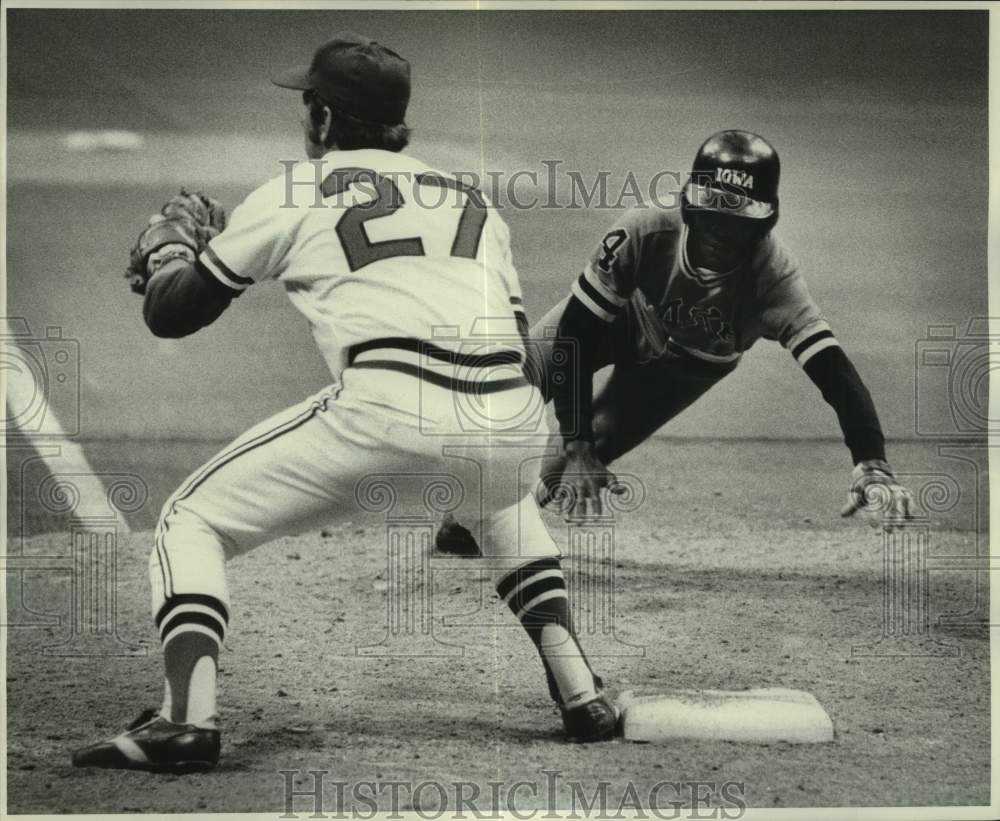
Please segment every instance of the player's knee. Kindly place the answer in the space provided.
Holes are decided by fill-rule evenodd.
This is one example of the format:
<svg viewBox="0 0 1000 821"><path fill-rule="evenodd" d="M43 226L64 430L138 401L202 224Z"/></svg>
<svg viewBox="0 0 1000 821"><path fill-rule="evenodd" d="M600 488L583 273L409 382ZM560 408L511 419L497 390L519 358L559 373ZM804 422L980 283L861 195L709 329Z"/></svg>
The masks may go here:
<svg viewBox="0 0 1000 821"><path fill-rule="evenodd" d="M154 547L150 552L148 563L148 577L150 584L151 610L151 615L155 618L156 614L165 600L166 594L166 585L164 577L163 566L157 551Z"/></svg>
<svg viewBox="0 0 1000 821"><path fill-rule="evenodd" d="M158 537L170 529L171 526L176 523L180 515L175 507L175 503L172 498L167 500L160 511L157 524L157 533Z"/></svg>
<svg viewBox="0 0 1000 821"><path fill-rule="evenodd" d="M207 536L225 542L225 537L221 532L190 498L182 501L168 500L161 510L158 524L157 533L161 538L166 539L168 535L176 532L197 533L202 537ZM170 541L177 541L171 537Z"/></svg>
<svg viewBox="0 0 1000 821"><path fill-rule="evenodd" d="M160 520L155 536L157 550L161 562L185 565L196 564L200 561L224 563L228 555L238 552L239 547L230 535L226 533L197 507L186 500L165 505L161 513Z"/></svg>
<svg viewBox="0 0 1000 821"><path fill-rule="evenodd" d="M164 509L160 525L156 532L148 563L154 617L170 597L185 594L211 597L227 605L229 601L225 570L227 550L224 540L194 511L180 505Z"/></svg>

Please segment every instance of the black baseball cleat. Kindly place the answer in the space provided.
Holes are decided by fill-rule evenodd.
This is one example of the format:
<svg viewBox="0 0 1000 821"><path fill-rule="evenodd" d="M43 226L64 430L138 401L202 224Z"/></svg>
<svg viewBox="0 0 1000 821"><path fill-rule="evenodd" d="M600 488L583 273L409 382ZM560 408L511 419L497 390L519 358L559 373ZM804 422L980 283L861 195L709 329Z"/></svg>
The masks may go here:
<svg viewBox="0 0 1000 821"><path fill-rule="evenodd" d="M220 748L220 734L218 730L171 722L152 710L146 710L120 735L77 750L72 755L73 766L139 770L177 774L208 771L218 763Z"/></svg>
<svg viewBox="0 0 1000 821"><path fill-rule="evenodd" d="M472 533L465 527L460 524L450 515L446 515L435 537L435 548L440 553L464 557L477 557L481 555L481 550Z"/></svg>
<svg viewBox="0 0 1000 821"><path fill-rule="evenodd" d="M597 742L611 739L619 733L619 712L602 694L597 697L583 704L570 708L560 707L565 731L570 740L582 743Z"/></svg>

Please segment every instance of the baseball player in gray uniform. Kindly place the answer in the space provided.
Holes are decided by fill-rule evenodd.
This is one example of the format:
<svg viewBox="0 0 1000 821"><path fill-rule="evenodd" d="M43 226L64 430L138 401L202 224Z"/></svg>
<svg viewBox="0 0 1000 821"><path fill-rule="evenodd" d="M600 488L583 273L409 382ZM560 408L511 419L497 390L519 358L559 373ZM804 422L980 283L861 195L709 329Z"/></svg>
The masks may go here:
<svg viewBox="0 0 1000 821"><path fill-rule="evenodd" d="M606 466L633 449L696 401L738 366L745 352L761 339L776 341L788 351L834 411L854 466L844 517L861 511L873 524L893 528L910 517L911 494L897 482L886 457L884 436L870 393L811 296L796 262L772 231L778 219L780 162L775 148L759 134L733 129L712 134L698 150L678 209L647 206L625 212L600 239L567 295L531 330L532 350L541 350L541 387L553 404L559 427L551 457L543 467L539 498L544 505L555 494L563 494L570 516L600 513L603 489L615 487L615 476ZM438 532L437 546L446 553L475 554L479 550L470 532L452 519ZM611 364L610 379L594 394L593 373Z"/></svg>

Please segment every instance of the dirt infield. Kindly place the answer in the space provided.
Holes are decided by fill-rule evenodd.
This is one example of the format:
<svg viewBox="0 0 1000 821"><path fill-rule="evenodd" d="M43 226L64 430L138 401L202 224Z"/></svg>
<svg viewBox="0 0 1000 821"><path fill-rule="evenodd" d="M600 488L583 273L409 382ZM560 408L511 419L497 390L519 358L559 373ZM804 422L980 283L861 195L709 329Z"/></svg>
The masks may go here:
<svg viewBox="0 0 1000 821"><path fill-rule="evenodd" d="M981 13L649 12L228 11L11 10L7 18L7 312L26 326L16 343L44 365L69 344L73 379L50 383L49 405L101 480L136 476L148 493L117 542L117 651L145 650L145 656L85 656L79 613L90 604L107 613L100 576L74 575L74 532L58 497L41 503L45 469L35 443L7 440L7 591L8 800L10 812L210 812L285 809L285 770L300 791L311 786L307 770L327 771L326 809L366 809L366 800L342 802L332 782L385 787L372 803L383 809L436 809L439 793L411 789L418 782L442 782L449 810L475 787L478 809L572 808L603 794L599 808L613 814L620 805L694 806L699 782L723 805L755 807L982 805L990 799L990 684L985 582L971 569L989 553L984 442L946 456L935 444L897 442L916 435L962 438L970 417L985 419L987 394L970 320L988 315L988 27ZM271 86L266 78L310 53L318 38L343 26L372 35L413 60L412 154L449 172L498 172L502 205L529 315L535 320L566 294L593 247L634 199L624 183L688 171L696 146L717 128L745 127L773 139L783 158L780 235L800 261L808 286L874 395L895 466L932 516L895 548L914 560L888 589L914 592L926 546L927 611L919 590L892 618L883 611L883 542L863 525L838 519L851 465L840 442L806 440L837 435L836 418L798 366L777 344L760 343L710 397L670 424L671 439L656 439L616 466L646 484L646 502L616 522L613 551L588 562L568 547L571 534L556 518L583 641L611 690L786 686L813 692L834 719L836 741L817 747L713 743L566 745L530 642L471 562L417 555L411 604L433 603L433 611L403 609L388 571L385 521L359 516L330 529L268 545L231 563L232 626L220 663L224 761L211 775L183 778L73 770L70 750L114 732L160 698L160 659L149 611L146 561L158 506L185 476L234 434L326 384L331 378L305 323L277 284L256 286L211 327L184 341L152 339L121 275L139 226L177 186L203 187L231 208L301 153L300 100ZM67 140L76 129L130 129L143 137L142 150L80 153ZM879 639L888 628L919 633L926 617L930 639L920 646ZM405 612L416 620L387 649L387 617ZM607 177L610 197L592 206L574 193ZM537 196L536 205L514 206L510 193Z"/></svg>
<svg viewBox="0 0 1000 821"><path fill-rule="evenodd" d="M282 811L285 770L299 771L296 790L310 787L309 770L327 770L326 810L344 808L332 783L401 782L396 807L435 811L442 794L429 788L413 804L412 784L443 781L449 803L455 782L470 782L480 789L479 809L507 808L508 793L491 794L490 782L530 782L513 798L516 809L548 806L549 787L563 810L604 791L611 813L633 786L642 806L658 782L707 782L717 803L736 789L750 807L814 806L981 805L989 801L989 654L985 628L941 626L941 614L975 610L975 581L969 572L933 570L929 575L930 640L958 651L956 657L860 657L851 653L882 635L882 542L869 529L836 518L846 472L842 447L834 443L685 443L661 439L618 467L645 479L647 502L616 525L614 551L589 564L569 552L570 589L589 591L612 574L614 617L578 596L577 619L585 642L611 689L793 687L813 692L834 719L834 743L809 747L683 741L659 747L618 742L588 747L565 744L531 645L493 594L474 561L434 558L419 563L414 593L420 599L432 567L433 637L423 634L419 619L401 643L383 646L391 581L387 576L384 524L361 516L319 533L281 540L231 562L232 628L221 662L224 758L212 774L182 778L72 769L70 749L116 730L160 697L158 648L148 613L146 566L149 532L135 532L119 542L118 621L122 643L149 651L147 657L92 658L45 654L68 639L69 572L27 572L20 590L10 586L10 622L42 621L41 612L59 617L48 626L11 628L8 665L9 810L14 813L65 812ZM935 516L926 530L932 558L975 553L974 501L966 494L952 510ZM24 556L66 555L70 537L60 532L25 540ZM898 464L948 470L929 446L894 447ZM658 801L691 804L691 797L660 791ZM388 787L376 799L381 810L394 809ZM567 526L549 519L565 546ZM311 799L299 798L295 810L311 813ZM443 655L402 657L400 651ZM717 470L698 470L711 459Z"/></svg>

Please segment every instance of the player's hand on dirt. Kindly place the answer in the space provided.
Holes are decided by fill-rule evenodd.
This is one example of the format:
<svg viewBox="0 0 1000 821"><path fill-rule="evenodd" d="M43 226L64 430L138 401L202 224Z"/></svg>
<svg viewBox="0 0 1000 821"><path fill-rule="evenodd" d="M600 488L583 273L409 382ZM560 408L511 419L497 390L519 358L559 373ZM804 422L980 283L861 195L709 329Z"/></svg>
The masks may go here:
<svg viewBox="0 0 1000 821"><path fill-rule="evenodd" d="M906 488L898 483L889 465L883 460L867 460L856 464L852 474L852 482L848 495L848 501L841 512L841 516L850 517L860 512L873 528L883 527L888 532L902 526L908 520L912 519L912 496Z"/></svg>
<svg viewBox="0 0 1000 821"><path fill-rule="evenodd" d="M604 464L598 456L594 444L583 439L565 443L566 463L561 479L562 493L566 494L566 506L563 511L566 521L578 521L602 516L604 512L604 502L602 496L604 492L622 493L623 489L618 483L617 477Z"/></svg>
<svg viewBox="0 0 1000 821"><path fill-rule="evenodd" d="M133 292L144 295L149 279L164 265L175 258L182 258L192 263L212 239L226 227L226 212L218 201L200 192L190 193L182 188L180 193L170 198L157 213L153 214L131 248L129 262L125 275Z"/></svg>

